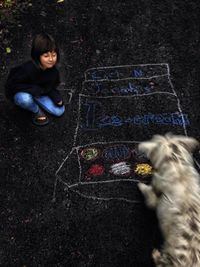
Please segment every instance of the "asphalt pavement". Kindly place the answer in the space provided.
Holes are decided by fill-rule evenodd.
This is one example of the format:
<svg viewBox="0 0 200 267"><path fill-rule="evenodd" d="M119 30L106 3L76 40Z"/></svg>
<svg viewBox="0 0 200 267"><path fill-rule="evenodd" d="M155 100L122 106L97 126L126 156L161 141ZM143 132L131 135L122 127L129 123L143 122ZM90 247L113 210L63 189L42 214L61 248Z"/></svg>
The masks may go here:
<svg viewBox="0 0 200 267"><path fill-rule="evenodd" d="M0 7L1 20L0 37L2 41L0 45L0 166L1 170L0 189L1 206L0 243L0 266L9 267L122 267L154 267L150 254L155 246L159 248L163 243L155 213L146 208L142 197L137 188L137 181L142 180L148 183L152 177L138 175L135 170L137 165L143 162L137 154L137 144L157 133L163 134L170 131L176 134L186 134L200 140L199 89L200 52L199 19L200 3L196 1L112 1L104 0L90 1L19 1L8 7ZM30 56L31 41L34 35L43 30L53 35L59 44L61 56L58 66L62 82L59 88L65 100L66 112L61 118L50 117L49 125L42 127L33 126L30 115L14 106L4 97L4 84L10 68L28 60ZM196 168L200 160L199 151L195 151Z"/></svg>

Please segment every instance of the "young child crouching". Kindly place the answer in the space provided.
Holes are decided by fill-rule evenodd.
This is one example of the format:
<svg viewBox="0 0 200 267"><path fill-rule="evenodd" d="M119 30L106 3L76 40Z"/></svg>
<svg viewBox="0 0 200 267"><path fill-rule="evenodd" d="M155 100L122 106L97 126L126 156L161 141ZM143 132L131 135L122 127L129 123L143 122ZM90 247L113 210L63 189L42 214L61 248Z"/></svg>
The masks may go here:
<svg viewBox="0 0 200 267"><path fill-rule="evenodd" d="M31 57L33 59L21 65L11 69L6 83L5 88L6 97L10 99L16 105L24 109L29 111L33 113L32 119L34 124L39 125L44 125L48 124L49 120L47 116L44 111L51 114L56 116L60 116L64 113L65 109L64 103L59 91L56 89L60 83L60 79L59 72L56 67L56 63L58 62L59 58L59 51L57 46L53 38L48 34L37 34L32 42Z"/></svg>

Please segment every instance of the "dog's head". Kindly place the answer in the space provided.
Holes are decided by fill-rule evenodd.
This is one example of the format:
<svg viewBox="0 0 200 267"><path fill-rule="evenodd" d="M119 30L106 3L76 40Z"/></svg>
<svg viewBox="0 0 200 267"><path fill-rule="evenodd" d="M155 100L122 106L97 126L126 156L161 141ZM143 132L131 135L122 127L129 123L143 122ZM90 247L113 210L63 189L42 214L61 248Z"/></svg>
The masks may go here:
<svg viewBox="0 0 200 267"><path fill-rule="evenodd" d="M179 135L166 134L165 136L158 135L154 135L152 139L148 141L145 141L139 144L139 151L145 154L149 159L154 167L155 168L157 168L163 164L161 163L165 163L169 162L174 161L174 162L179 161L184 161L191 162L192 160L191 154L197 146L199 144L197 140L193 138L185 136Z"/></svg>

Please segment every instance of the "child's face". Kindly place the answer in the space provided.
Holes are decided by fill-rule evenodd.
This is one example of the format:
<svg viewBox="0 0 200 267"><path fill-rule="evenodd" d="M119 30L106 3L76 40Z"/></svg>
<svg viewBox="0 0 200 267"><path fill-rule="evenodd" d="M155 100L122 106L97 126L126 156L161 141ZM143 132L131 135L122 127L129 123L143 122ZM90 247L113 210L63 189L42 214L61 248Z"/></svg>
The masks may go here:
<svg viewBox="0 0 200 267"><path fill-rule="evenodd" d="M52 52L47 52L41 55L40 58L40 64L42 68L42 69L46 70L45 69L51 68L56 64L57 60L57 53L54 51L50 51Z"/></svg>

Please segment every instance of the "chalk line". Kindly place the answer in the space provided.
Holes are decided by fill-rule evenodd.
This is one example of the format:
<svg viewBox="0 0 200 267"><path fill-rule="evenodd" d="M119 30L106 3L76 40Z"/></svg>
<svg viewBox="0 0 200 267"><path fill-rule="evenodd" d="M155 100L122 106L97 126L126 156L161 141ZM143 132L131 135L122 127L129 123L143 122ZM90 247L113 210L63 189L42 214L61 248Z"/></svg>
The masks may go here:
<svg viewBox="0 0 200 267"><path fill-rule="evenodd" d="M129 179L121 179L107 180L86 182L79 182L75 184L71 185L68 185L66 182L66 186L67 184L69 188L78 187L76 186L83 185L83 186L86 185L102 184L112 183L121 182L129 182L138 183L142 181L135 179L131 179L131 178ZM64 181L63 182L64 184Z"/></svg>
<svg viewBox="0 0 200 267"><path fill-rule="evenodd" d="M96 99L107 98L127 98L142 97L158 94L163 94L167 95L166 94L178 97L173 93L167 92L157 91L159 92L154 92L142 94L128 95L123 95L117 96L119 95L115 96L116 95L108 96L97 96L93 95L79 94L79 97L96 98Z"/></svg>
<svg viewBox="0 0 200 267"><path fill-rule="evenodd" d="M148 63L146 64L135 64L131 65L133 64L127 65L122 65L106 66L96 67L90 68L85 71L85 74L87 71L94 70L109 69L122 68L126 68L144 66L166 66L166 67L170 64L166 63ZM169 69L168 67L167 69Z"/></svg>
<svg viewBox="0 0 200 267"><path fill-rule="evenodd" d="M148 80L150 79L157 78L161 77L168 76L168 74L164 74L160 75L156 75L148 77L131 77L116 79L96 79L94 80L90 79L86 79L82 82L84 83L87 82L95 82L93 83L98 82L96 83L101 82L105 82L103 81L112 82L120 81L131 80L140 80L144 79Z"/></svg>
<svg viewBox="0 0 200 267"><path fill-rule="evenodd" d="M182 118L183 126L185 135L187 136L187 131L184 119L183 114L180 103L180 99L179 99L177 94L174 88L173 83L172 83L170 78L169 77L169 82L171 86L175 96L176 96L177 100L177 103L178 109L181 114L180 114Z"/></svg>
<svg viewBox="0 0 200 267"><path fill-rule="evenodd" d="M89 199L96 201L121 201L134 204L143 204L143 202L138 200L131 200L124 198L107 198L99 197L89 196L84 194L77 191L71 190L75 193L84 198Z"/></svg>
<svg viewBox="0 0 200 267"><path fill-rule="evenodd" d="M77 125L75 130L74 139L73 146L75 146L78 132L80 121L80 117L81 103L81 98L79 94L78 106L78 110Z"/></svg>
<svg viewBox="0 0 200 267"><path fill-rule="evenodd" d="M65 162L74 151L74 150L77 148L73 147L69 154L67 156L63 161L57 170L55 174L56 176L64 164Z"/></svg>
<svg viewBox="0 0 200 267"><path fill-rule="evenodd" d="M89 72L93 70L99 71L104 70L111 69L115 70L116 69L121 69L125 68L123 69L130 68L138 67L155 66L164 66L166 68L167 74L168 75L170 75L169 70L169 68L168 63L150 63L148 64L144 64L128 65L122 65L108 66L96 67L87 69L84 74L85 80L89 80L87 78L88 71ZM98 80L97 78L96 82ZM111 79L106 79L109 80Z"/></svg>

